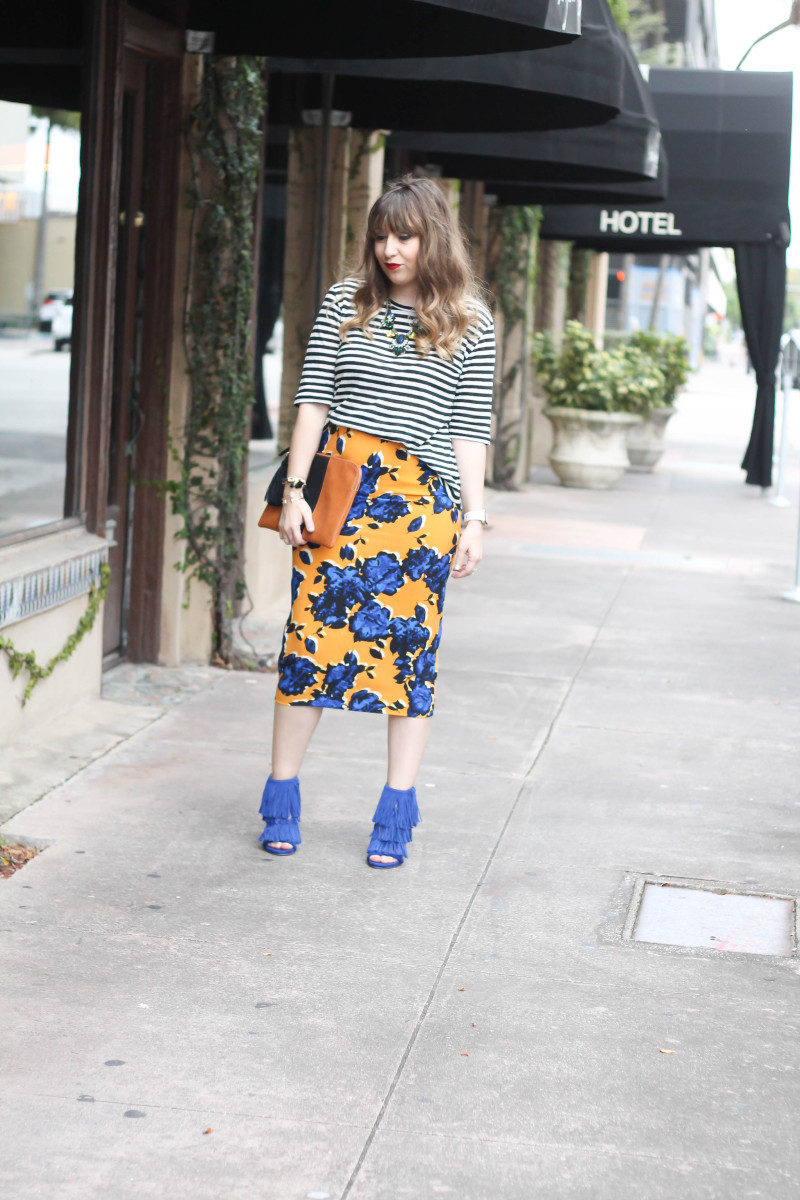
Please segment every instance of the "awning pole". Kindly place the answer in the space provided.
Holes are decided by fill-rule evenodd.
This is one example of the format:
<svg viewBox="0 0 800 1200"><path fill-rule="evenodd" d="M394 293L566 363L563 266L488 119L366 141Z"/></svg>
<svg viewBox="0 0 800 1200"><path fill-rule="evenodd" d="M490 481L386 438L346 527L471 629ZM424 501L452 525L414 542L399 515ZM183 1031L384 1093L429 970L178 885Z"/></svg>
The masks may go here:
<svg viewBox="0 0 800 1200"><path fill-rule="evenodd" d="M791 602L800 603L800 515L798 521L795 573L794 588L782 593L782 598Z"/></svg>
<svg viewBox="0 0 800 1200"><path fill-rule="evenodd" d="M789 365L785 360L782 364L782 401L781 434L779 452L778 475L775 495L767 502L776 507L789 507L791 502L784 494L785 472L788 438L788 421L792 387L792 376L789 370Z"/></svg>
<svg viewBox="0 0 800 1200"><path fill-rule="evenodd" d="M786 335L783 341L781 353L781 362L783 374L783 390L784 398L782 420L779 477L777 501L782 491L788 424L788 405L792 383L796 383L800 369L800 355L798 347L791 335ZM782 594L782 598L791 602L800 603L800 510L798 516L794 587ZM789 500L784 500L784 504L789 504Z"/></svg>

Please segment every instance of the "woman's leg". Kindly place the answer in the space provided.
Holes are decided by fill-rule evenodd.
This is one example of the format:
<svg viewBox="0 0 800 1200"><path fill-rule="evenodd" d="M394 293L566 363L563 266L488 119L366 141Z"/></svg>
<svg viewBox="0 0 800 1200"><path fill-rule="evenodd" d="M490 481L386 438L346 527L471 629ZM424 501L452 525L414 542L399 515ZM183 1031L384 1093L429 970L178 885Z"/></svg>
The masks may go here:
<svg viewBox="0 0 800 1200"><path fill-rule="evenodd" d="M431 719L423 717L409 717L391 714L388 718L388 759L387 782L390 788L405 790L412 788L418 771L429 736ZM371 853L370 858L378 862L389 862L394 861L392 856Z"/></svg>
<svg viewBox="0 0 800 1200"><path fill-rule="evenodd" d="M308 705L288 706L275 702L274 709L271 776L275 779L290 779L299 774L306 750L322 714L322 708ZM269 845L281 848L288 848L291 843L270 841Z"/></svg>
<svg viewBox="0 0 800 1200"><path fill-rule="evenodd" d="M404 790L413 787L429 736L431 719L426 717L410 717L391 714L388 718L388 761L387 782L390 787Z"/></svg>

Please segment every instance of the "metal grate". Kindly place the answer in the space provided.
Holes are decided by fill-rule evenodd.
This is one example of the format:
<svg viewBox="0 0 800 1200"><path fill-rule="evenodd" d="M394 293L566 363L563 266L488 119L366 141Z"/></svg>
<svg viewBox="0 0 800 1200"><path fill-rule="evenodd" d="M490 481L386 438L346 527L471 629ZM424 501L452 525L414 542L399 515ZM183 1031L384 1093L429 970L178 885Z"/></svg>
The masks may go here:
<svg viewBox="0 0 800 1200"><path fill-rule="evenodd" d="M795 954L796 902L794 897L744 892L722 884L703 886L649 879L634 894L635 922L629 936L634 940L659 944L755 954L790 956Z"/></svg>

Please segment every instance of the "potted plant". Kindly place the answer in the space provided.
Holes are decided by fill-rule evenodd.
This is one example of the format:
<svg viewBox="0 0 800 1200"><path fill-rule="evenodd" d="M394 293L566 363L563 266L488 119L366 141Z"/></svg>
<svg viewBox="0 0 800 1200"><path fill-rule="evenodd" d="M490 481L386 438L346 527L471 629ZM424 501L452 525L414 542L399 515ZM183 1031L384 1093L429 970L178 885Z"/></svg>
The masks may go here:
<svg viewBox="0 0 800 1200"><path fill-rule="evenodd" d="M662 335L647 331L638 331L632 335L627 344L649 356L659 368L664 378L664 387L654 399L647 414L639 425L630 429L627 439L627 451L630 465L644 471L652 472L663 454L667 423L676 411L674 403L678 393L685 383L689 373L687 346L685 339L678 335Z"/></svg>
<svg viewBox="0 0 800 1200"><path fill-rule="evenodd" d="M548 402L544 412L553 426L554 439L549 462L563 485L599 489L611 487L627 468L626 438L630 429L640 423L650 404L653 395L662 392L664 385L663 374L643 351L627 345L608 352L595 347L592 333L577 321L568 321L560 350L548 333L538 334L534 337L533 355L539 381Z"/></svg>

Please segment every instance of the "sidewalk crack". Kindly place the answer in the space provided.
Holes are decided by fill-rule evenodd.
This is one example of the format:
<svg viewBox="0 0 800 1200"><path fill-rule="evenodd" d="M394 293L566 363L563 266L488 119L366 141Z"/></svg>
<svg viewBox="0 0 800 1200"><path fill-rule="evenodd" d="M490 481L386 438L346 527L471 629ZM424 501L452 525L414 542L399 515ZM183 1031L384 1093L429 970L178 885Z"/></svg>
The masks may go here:
<svg viewBox="0 0 800 1200"><path fill-rule="evenodd" d="M436 995L440 983L479 892L493 863L528 780L549 742L556 723L588 658L591 653L630 574L630 570L625 570L595 630L594 635L563 694L547 727L546 733L523 775L504 822L454 931L432 985L412 1031L385 1096L356 1163L342 1191L340 1200L347 1200L350 1194L386 1114L413 1048Z"/></svg>

